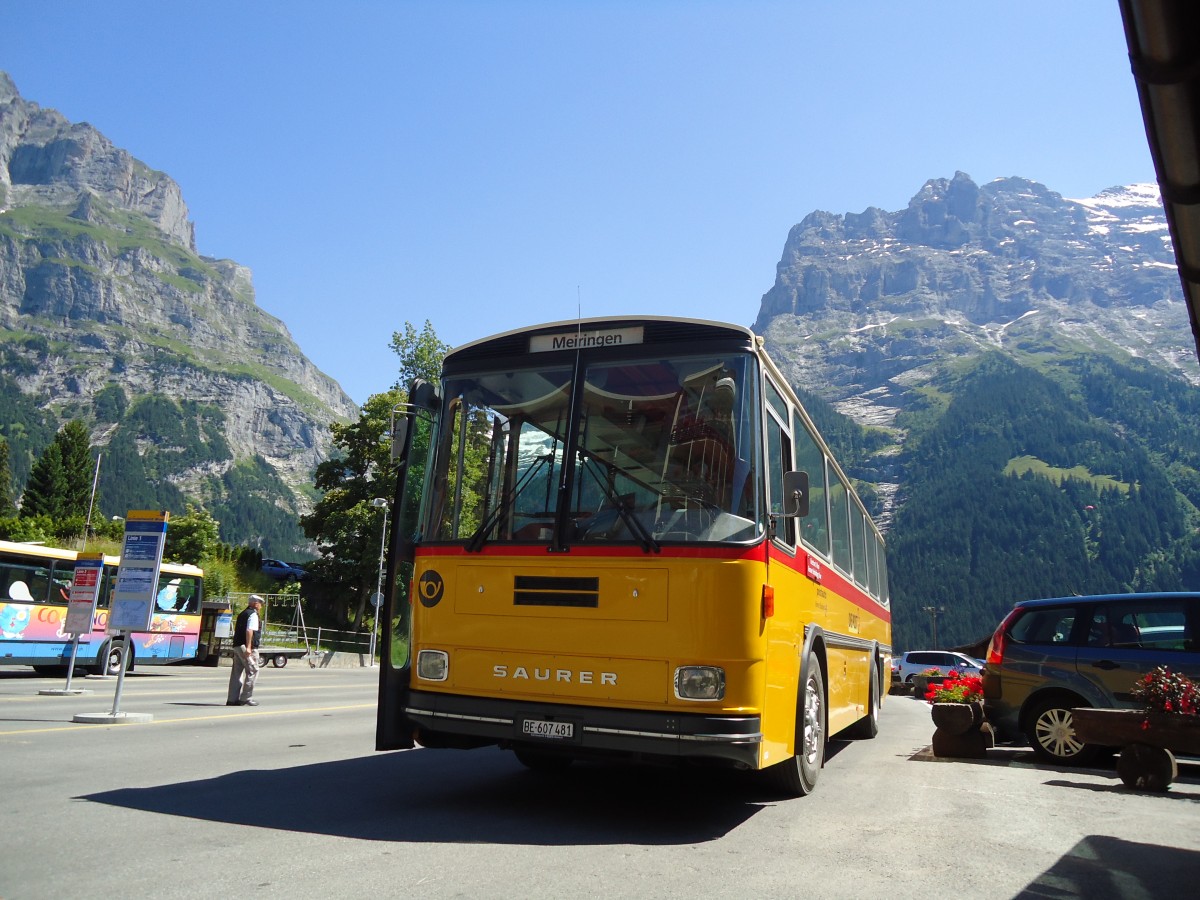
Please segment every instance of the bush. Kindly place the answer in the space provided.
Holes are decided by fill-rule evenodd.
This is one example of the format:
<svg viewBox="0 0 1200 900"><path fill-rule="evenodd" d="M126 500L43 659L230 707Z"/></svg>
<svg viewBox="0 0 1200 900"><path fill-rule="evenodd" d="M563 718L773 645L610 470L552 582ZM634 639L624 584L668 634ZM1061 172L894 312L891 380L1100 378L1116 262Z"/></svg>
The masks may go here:
<svg viewBox="0 0 1200 900"><path fill-rule="evenodd" d="M956 673L951 673L939 684L930 684L925 696L926 700L931 703L958 703L963 704L983 700L982 678L975 675L963 675Z"/></svg>
<svg viewBox="0 0 1200 900"><path fill-rule="evenodd" d="M0 518L0 539L19 542L49 541L53 524L52 520L45 516L35 516L23 518L12 517Z"/></svg>

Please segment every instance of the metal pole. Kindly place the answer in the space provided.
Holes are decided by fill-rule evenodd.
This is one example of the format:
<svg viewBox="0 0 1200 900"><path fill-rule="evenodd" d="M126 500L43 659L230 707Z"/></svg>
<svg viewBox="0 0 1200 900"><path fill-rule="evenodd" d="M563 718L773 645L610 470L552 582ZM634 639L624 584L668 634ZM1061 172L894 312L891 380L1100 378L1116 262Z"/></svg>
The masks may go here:
<svg viewBox="0 0 1200 900"><path fill-rule="evenodd" d="M383 569L386 545L388 509L385 499L382 504L373 500L373 505L381 506L384 511L380 545L380 551L377 578L377 588L375 596L374 615L369 644L369 654L370 665L374 666L374 661L376 645L376 638L379 621L379 616L383 606L382 602L382 589Z"/></svg>
<svg viewBox="0 0 1200 900"><path fill-rule="evenodd" d="M92 516L102 454L97 454L87 516L81 552L85 552L87 548L87 543L90 532ZM70 691L79 643L79 633L77 632L72 636L71 650L66 679L65 690Z"/></svg>
<svg viewBox="0 0 1200 900"><path fill-rule="evenodd" d="M77 654L79 639L79 633L73 635L71 646L71 652L66 679L65 690L70 691Z"/></svg>
<svg viewBox="0 0 1200 900"><path fill-rule="evenodd" d="M944 607L931 606L927 606L922 609L931 616L931 620L933 649L937 650L939 646L938 635L938 628L937 621L940 612L944 611Z"/></svg>
<svg viewBox="0 0 1200 900"><path fill-rule="evenodd" d="M126 640L122 642L120 654L120 664L118 670L118 678L114 696L114 702L110 715L116 718L119 714L119 707L126 667L126 654L128 651L128 642L133 635L129 632L122 632ZM101 661L107 666L107 659Z"/></svg>
<svg viewBox="0 0 1200 900"><path fill-rule="evenodd" d="M98 454L96 460L94 475L84 533L82 550L86 552L88 536L89 536L95 497L102 454Z"/></svg>

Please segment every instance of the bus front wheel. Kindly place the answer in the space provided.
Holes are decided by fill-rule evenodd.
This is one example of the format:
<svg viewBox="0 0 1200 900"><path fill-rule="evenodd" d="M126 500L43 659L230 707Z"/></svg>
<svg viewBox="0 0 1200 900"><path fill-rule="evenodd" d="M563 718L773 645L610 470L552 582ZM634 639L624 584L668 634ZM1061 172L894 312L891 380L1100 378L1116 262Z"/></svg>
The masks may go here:
<svg viewBox="0 0 1200 900"><path fill-rule="evenodd" d="M820 662L815 655L810 654L804 667L806 674L801 701L798 711L794 756L765 770L772 785L788 796L798 797L807 795L815 789L825 752L825 697L823 675Z"/></svg>

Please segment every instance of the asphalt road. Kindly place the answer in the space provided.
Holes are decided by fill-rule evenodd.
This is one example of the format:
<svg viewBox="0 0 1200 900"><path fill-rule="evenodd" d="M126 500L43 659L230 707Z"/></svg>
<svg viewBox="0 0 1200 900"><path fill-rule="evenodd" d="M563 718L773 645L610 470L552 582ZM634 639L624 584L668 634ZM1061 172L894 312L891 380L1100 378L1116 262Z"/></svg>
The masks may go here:
<svg viewBox="0 0 1200 900"><path fill-rule="evenodd" d="M0 899L9 900L106 895L140 898L254 897L769 898L1025 898L1194 897L1200 872L1200 767L1186 765L1168 794L1138 794L1121 786L1112 769L1056 770L1035 765L1027 750L997 748L987 761L935 760L926 751L932 731L927 705L907 697L888 697L876 740L834 743L816 793L799 800L778 800L744 774L617 765L576 765L564 775L535 775L502 750L373 752L376 674L370 669L322 670L294 664L261 674L257 708L225 707L226 668L147 668L126 677L120 709L152 715L147 724L73 724L74 713L111 711L115 680L76 680L95 693L76 697L42 697L37 690L63 684L22 669L0 670L0 760L7 776L0 805Z"/></svg>

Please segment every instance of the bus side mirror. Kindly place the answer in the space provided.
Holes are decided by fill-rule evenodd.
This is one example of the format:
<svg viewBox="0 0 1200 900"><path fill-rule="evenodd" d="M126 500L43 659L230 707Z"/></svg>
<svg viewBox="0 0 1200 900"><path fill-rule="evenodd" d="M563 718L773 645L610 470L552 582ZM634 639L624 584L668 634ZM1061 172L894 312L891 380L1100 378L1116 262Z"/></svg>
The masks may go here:
<svg viewBox="0 0 1200 900"><path fill-rule="evenodd" d="M427 419L432 419L440 403L440 399L437 386L417 377L411 384L408 402L399 404L393 408L389 427L391 446L391 460L394 464L402 458L408 435L412 413L425 414Z"/></svg>
<svg viewBox="0 0 1200 900"><path fill-rule="evenodd" d="M391 459L394 463L401 457L407 436L409 421L408 416L398 416L393 419L391 429Z"/></svg>
<svg viewBox="0 0 1200 900"><path fill-rule="evenodd" d="M783 515L789 517L806 517L809 512L809 474L804 471L790 471L783 474Z"/></svg>

